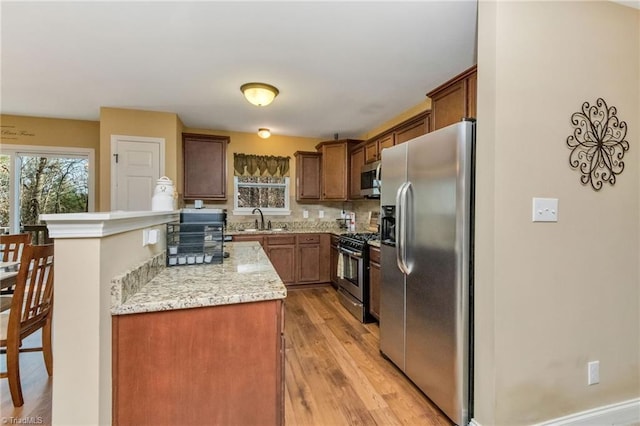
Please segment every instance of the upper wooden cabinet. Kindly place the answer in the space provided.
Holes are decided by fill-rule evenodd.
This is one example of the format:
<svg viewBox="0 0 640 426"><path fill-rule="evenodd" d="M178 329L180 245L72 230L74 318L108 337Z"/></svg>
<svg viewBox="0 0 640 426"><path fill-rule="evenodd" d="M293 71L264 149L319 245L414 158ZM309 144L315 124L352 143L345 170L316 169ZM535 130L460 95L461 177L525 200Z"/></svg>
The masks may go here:
<svg viewBox="0 0 640 426"><path fill-rule="evenodd" d="M431 110L426 110L390 128L368 140L363 144L364 152L364 159L365 163L369 163L380 160L383 149L405 142L409 140L427 133L430 131L430 118Z"/></svg>
<svg viewBox="0 0 640 426"><path fill-rule="evenodd" d="M339 140L322 142L315 147L322 154L321 167L321 199L331 201L344 201L348 200L349 194L349 184L350 176L349 172L350 168L349 157L350 147L360 142L360 140L343 139Z"/></svg>
<svg viewBox="0 0 640 426"><path fill-rule="evenodd" d="M365 146L360 145L352 150L350 154L350 168L349 175L350 173L349 188L349 199L360 199L365 198L360 194L361 186L361 171L362 167L365 163Z"/></svg>
<svg viewBox="0 0 640 426"><path fill-rule="evenodd" d="M394 137L395 145L402 143L414 138L425 134L430 131L430 119L431 111L426 111L401 123L394 131Z"/></svg>
<svg viewBox="0 0 640 426"><path fill-rule="evenodd" d="M460 121L465 118L475 118L476 112L476 104L477 66L475 65L427 94L432 101L431 120L431 130L436 130L449 125Z"/></svg>
<svg viewBox="0 0 640 426"><path fill-rule="evenodd" d="M320 200L321 196L321 154L317 152L310 152L298 151L294 153L296 160L296 201Z"/></svg>
<svg viewBox="0 0 640 426"><path fill-rule="evenodd" d="M374 162L381 159L380 154L383 148L389 147L394 145L394 135L392 130L381 135L366 142L364 147L365 151L365 163L369 163Z"/></svg>
<svg viewBox="0 0 640 426"><path fill-rule="evenodd" d="M226 200L227 173L226 160L227 145L230 141L229 137L223 136L183 133L183 159L184 181L183 199L188 200L198 199L207 200Z"/></svg>

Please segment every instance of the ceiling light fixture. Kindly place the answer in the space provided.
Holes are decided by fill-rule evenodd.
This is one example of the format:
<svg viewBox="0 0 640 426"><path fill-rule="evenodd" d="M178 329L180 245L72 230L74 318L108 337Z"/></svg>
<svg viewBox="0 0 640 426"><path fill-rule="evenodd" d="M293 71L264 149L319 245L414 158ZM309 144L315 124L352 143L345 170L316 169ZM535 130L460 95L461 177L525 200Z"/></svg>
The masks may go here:
<svg viewBox="0 0 640 426"><path fill-rule="evenodd" d="M279 93L279 90L275 87L271 85L263 83L252 82L244 84L240 88L246 99L251 103L257 106L268 106Z"/></svg>
<svg viewBox="0 0 640 426"><path fill-rule="evenodd" d="M270 137L271 135L271 133L269 129L267 128L259 128L258 132L258 136L261 138L266 139Z"/></svg>

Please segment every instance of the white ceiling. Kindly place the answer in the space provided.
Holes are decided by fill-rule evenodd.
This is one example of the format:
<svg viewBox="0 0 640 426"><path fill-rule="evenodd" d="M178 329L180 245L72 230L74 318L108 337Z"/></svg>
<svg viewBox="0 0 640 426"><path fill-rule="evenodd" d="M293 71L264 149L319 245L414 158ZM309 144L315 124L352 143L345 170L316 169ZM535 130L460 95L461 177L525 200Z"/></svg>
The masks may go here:
<svg viewBox="0 0 640 426"><path fill-rule="evenodd" d="M98 120L101 106L176 112L187 127L254 132L260 127L270 127L275 134L324 138L356 137L423 101L427 92L476 63L476 5L475 1L347 2L8 2L1 3L1 113L6 114ZM247 103L238 87L253 80L278 86L280 94L270 106L261 108Z"/></svg>

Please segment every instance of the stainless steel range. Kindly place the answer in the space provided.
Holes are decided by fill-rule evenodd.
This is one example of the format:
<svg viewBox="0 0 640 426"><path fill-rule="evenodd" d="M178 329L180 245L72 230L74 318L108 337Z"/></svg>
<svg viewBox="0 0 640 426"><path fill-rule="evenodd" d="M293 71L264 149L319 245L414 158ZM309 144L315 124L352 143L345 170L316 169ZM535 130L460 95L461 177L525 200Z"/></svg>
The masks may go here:
<svg viewBox="0 0 640 426"><path fill-rule="evenodd" d="M340 236L338 244L339 255L338 266L338 294L341 304L347 308L349 312L362 322L370 322L375 319L369 314L369 303L368 299L369 287L369 258L368 241L379 239L379 234L375 233L349 233Z"/></svg>

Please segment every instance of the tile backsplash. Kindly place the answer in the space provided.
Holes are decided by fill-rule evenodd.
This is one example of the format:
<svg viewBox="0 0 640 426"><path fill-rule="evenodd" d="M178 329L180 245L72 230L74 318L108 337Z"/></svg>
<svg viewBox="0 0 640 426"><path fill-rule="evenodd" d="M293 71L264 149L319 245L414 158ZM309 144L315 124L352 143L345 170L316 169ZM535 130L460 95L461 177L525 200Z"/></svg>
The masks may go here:
<svg viewBox="0 0 640 426"><path fill-rule="evenodd" d="M342 211L354 211L356 218L356 231L367 231L369 212L379 212L380 200L360 200L341 202L328 202L321 204L307 204L297 203L294 196L290 200L291 216L274 216L264 215L265 221L271 220L273 228L279 228L286 227L293 230L300 229L316 229L320 231L327 231L339 229L336 219L340 219ZM205 208L226 208L228 213L227 218L227 229L234 230L254 227L254 222L258 215L233 215L233 207L232 203L221 204L205 203ZM308 213L308 218L303 217L305 209ZM193 204L187 203L186 207L192 208ZM319 218L321 210L324 217Z"/></svg>

